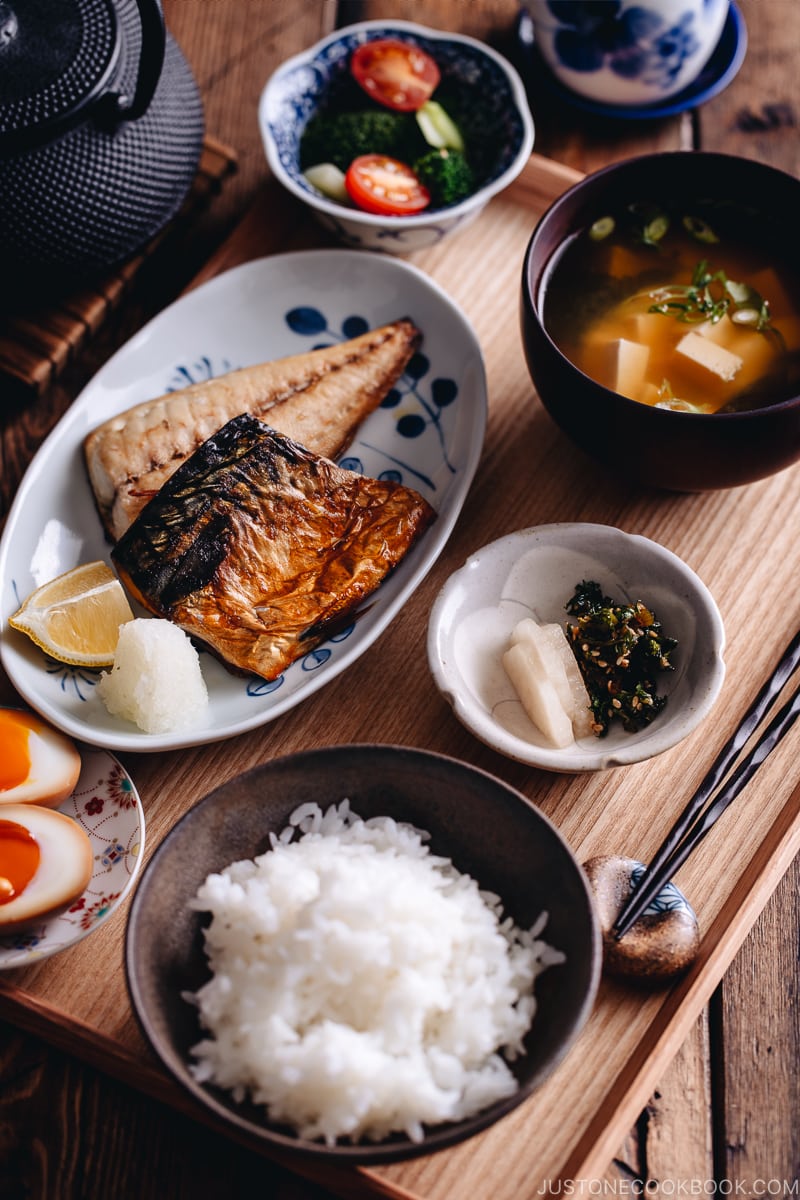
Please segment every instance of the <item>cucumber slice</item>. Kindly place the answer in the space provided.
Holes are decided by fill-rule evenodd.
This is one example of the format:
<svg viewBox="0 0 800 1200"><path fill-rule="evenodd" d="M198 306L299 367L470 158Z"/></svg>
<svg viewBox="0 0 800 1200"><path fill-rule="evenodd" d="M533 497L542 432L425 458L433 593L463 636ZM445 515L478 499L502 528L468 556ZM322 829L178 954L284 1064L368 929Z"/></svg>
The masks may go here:
<svg viewBox="0 0 800 1200"><path fill-rule="evenodd" d="M429 100L416 111L416 119L423 136L428 144L435 148L444 148L454 150L463 153L465 148L463 138L456 124L437 101Z"/></svg>
<svg viewBox="0 0 800 1200"><path fill-rule="evenodd" d="M334 163L320 163L309 167L304 173L304 177L309 184L329 198L337 202L349 204L350 200L345 184L345 175Z"/></svg>

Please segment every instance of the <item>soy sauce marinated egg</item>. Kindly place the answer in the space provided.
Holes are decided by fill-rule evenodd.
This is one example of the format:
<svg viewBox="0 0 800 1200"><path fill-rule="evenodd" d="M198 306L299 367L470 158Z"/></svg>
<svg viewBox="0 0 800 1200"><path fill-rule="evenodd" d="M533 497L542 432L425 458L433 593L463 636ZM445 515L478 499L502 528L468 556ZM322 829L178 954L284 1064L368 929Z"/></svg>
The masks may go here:
<svg viewBox="0 0 800 1200"><path fill-rule="evenodd" d="M0 935L25 929L61 912L83 893L92 875L93 859L90 838L74 820L59 812L32 804L7 804L0 807Z"/></svg>
<svg viewBox="0 0 800 1200"><path fill-rule="evenodd" d="M80 772L81 762L79 754L73 742L33 713L9 708L0 708L0 815L5 804L12 803L36 804L56 808L74 791Z"/></svg>

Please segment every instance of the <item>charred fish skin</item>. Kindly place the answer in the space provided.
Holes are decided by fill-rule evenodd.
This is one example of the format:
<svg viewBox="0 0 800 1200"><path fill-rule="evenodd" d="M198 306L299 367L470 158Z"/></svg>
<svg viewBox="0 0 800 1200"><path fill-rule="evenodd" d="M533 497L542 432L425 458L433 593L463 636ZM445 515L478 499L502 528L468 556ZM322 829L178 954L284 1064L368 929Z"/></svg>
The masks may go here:
<svg viewBox="0 0 800 1200"><path fill-rule="evenodd" d="M174 473L113 548L112 559L130 593L155 615L172 620L238 672L275 680L290 664L344 626L435 519L435 511L421 495L397 482L376 480L341 468L244 413L230 421Z"/></svg>
<svg viewBox="0 0 800 1200"><path fill-rule="evenodd" d="M423 335L410 319L403 318L340 343L231 372L142 403L104 422L85 437L83 449L86 468L100 518L111 541L116 541L165 481L204 441L235 416L247 411L317 453L335 459L346 449L363 419L380 404L420 345Z"/></svg>

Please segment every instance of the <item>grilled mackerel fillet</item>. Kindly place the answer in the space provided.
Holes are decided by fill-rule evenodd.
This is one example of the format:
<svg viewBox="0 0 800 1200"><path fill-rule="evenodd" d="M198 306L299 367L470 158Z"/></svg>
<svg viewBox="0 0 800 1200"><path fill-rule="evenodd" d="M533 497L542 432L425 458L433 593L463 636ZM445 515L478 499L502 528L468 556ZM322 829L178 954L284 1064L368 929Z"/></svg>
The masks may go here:
<svg viewBox="0 0 800 1200"><path fill-rule="evenodd" d="M114 547L111 556L126 587L151 613L170 619L237 670L274 680L293 661L349 623L357 607L380 584L436 516L424 497L396 482L376 480L338 467L244 413L213 434L167 481Z"/></svg>
<svg viewBox="0 0 800 1200"><path fill-rule="evenodd" d="M336 345L242 369L139 404L99 426L84 439L85 462L100 516L109 538L115 542L175 469L231 418L244 412L268 421L271 426L319 454L335 459L349 444L359 424L381 401L401 374L422 338L412 321L400 320Z"/></svg>

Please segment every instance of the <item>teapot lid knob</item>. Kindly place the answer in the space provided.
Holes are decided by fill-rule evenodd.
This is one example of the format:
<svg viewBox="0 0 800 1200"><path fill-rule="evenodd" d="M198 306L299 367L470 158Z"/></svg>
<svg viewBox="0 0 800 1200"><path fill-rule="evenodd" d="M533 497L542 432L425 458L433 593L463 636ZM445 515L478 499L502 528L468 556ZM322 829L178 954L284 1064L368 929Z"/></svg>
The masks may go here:
<svg viewBox="0 0 800 1200"><path fill-rule="evenodd" d="M0 152L14 152L51 139L83 118L86 107L102 94L116 68L121 48L120 28L112 0L0 0Z"/></svg>

